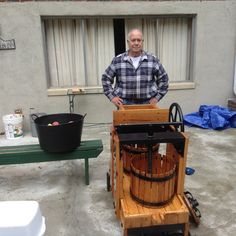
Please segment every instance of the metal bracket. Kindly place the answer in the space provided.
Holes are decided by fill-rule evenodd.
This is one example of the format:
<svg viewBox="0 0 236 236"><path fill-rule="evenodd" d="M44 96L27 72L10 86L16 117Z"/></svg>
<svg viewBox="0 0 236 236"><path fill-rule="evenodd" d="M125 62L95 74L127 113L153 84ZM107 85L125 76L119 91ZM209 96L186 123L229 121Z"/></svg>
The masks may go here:
<svg viewBox="0 0 236 236"><path fill-rule="evenodd" d="M84 93L84 90L80 88L72 88L67 90L67 94L69 98L69 107L70 113L74 113L74 101L75 95L82 94Z"/></svg>

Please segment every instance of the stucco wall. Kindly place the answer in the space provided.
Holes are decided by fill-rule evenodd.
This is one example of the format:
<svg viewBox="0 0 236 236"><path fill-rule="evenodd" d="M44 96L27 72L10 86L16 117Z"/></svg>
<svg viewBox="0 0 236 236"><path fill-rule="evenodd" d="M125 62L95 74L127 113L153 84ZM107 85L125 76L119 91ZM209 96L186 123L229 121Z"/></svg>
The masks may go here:
<svg viewBox="0 0 236 236"><path fill-rule="evenodd" d="M47 94L47 85L45 61L41 22L40 16L76 16L83 15L87 16L94 15L131 15L138 14L142 15L175 14L197 14L194 63L194 75L195 89L183 90L171 90L159 105L162 107L168 107L173 102L178 102L181 106L184 113L192 112L197 110L200 104L215 104L225 106L227 105L227 99L234 97L233 90L234 60L235 51L236 7L236 2L232 1L178 1L144 2L140 1L124 2L75 2L34 2L12 3L0 3L0 37L4 39L15 39L16 45L16 50L0 50L0 117L13 112L15 108L22 108L25 115L24 125L27 130L29 127L29 108L34 107L36 112L42 111L47 113L68 112L69 110L68 96L59 96L49 97ZM75 97L75 112L82 114L87 113L85 122L110 122L112 117L111 111L115 108L103 94L94 94L90 95L80 95ZM1 120L0 125L0 131L4 128Z"/></svg>

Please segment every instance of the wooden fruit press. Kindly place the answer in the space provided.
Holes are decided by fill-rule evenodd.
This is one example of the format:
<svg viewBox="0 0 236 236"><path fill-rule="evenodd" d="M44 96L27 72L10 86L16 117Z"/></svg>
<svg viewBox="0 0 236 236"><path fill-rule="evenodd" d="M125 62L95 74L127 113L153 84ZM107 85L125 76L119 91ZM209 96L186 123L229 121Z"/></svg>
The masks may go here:
<svg viewBox="0 0 236 236"><path fill-rule="evenodd" d="M108 191L111 191L114 201L115 214L121 222L124 236L144 234L153 231L161 233L176 230L180 230L184 236L187 236L189 231L189 210L184 200L184 193L185 171L187 157L188 143L188 137L184 132L183 117L181 109L177 103L173 103L169 109L162 109L150 104L146 105L126 105L118 110L113 111L113 121L110 144L111 154L110 168L107 174L107 185Z"/></svg>

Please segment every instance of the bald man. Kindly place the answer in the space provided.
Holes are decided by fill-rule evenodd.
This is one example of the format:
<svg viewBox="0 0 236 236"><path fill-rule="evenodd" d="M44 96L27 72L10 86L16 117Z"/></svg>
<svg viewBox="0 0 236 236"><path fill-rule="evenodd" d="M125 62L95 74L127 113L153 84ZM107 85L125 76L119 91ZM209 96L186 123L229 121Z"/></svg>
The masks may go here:
<svg viewBox="0 0 236 236"><path fill-rule="evenodd" d="M111 63L102 76L102 82L104 93L113 104L117 106L139 104L156 104L164 97L168 90L168 83L169 79L165 70L157 57L144 51L143 50L143 37L142 32L138 29L132 29L128 34L127 41L129 48L127 51L113 58ZM113 89L114 78L116 78L116 82Z"/></svg>

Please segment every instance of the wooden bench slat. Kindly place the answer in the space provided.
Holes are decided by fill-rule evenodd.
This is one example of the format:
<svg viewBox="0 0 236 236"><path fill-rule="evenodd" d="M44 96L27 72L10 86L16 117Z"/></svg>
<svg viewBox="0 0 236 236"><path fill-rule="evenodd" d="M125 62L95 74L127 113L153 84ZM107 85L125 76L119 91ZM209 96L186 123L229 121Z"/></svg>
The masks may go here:
<svg viewBox="0 0 236 236"><path fill-rule="evenodd" d="M43 152L43 150L41 149L39 144L31 144L29 145L24 145L12 146L8 146L0 147L0 156L6 154L11 153L30 152ZM97 147L102 146L102 144L101 140L88 140L84 141L81 141L81 145L75 150L84 150L93 149Z"/></svg>

